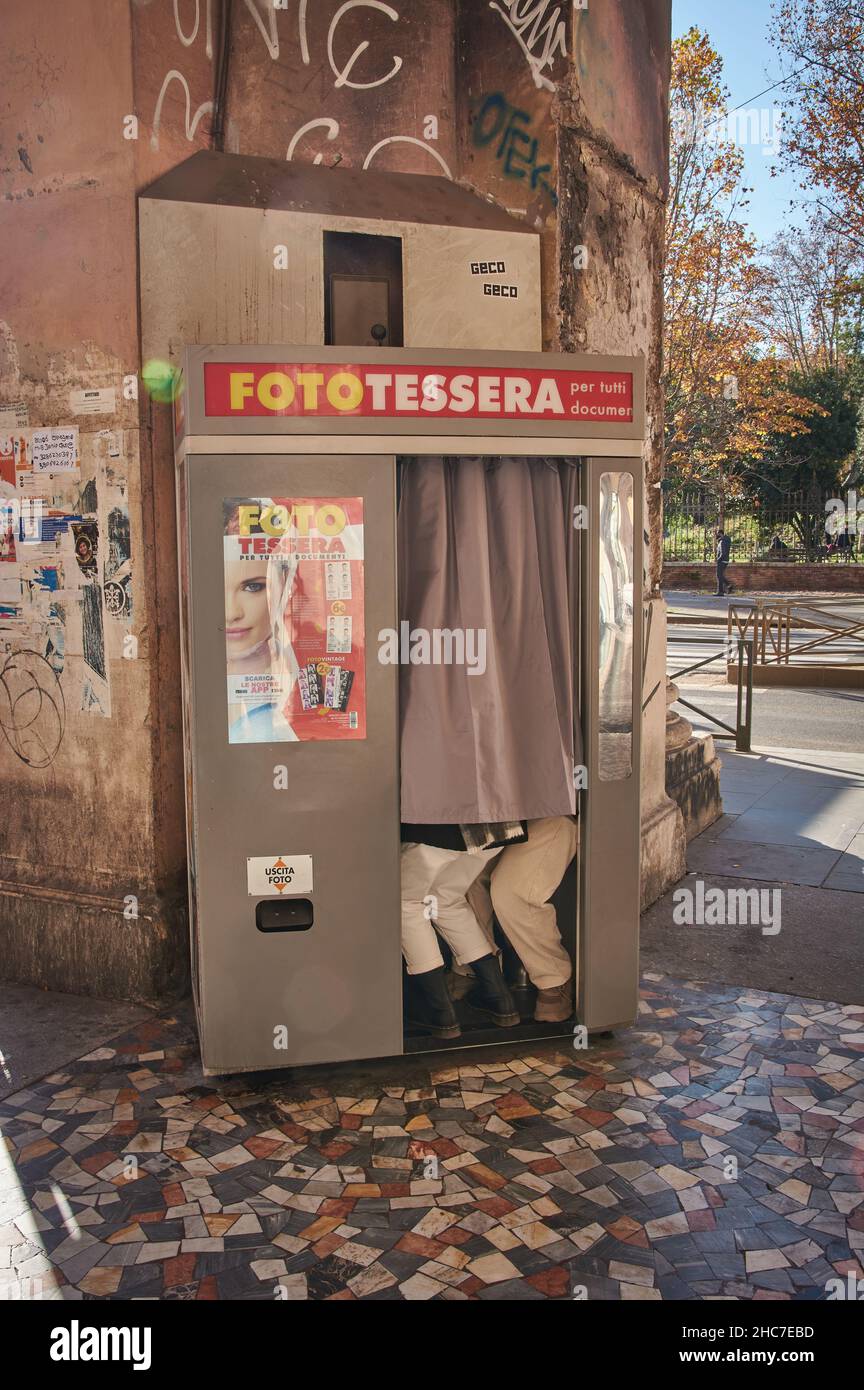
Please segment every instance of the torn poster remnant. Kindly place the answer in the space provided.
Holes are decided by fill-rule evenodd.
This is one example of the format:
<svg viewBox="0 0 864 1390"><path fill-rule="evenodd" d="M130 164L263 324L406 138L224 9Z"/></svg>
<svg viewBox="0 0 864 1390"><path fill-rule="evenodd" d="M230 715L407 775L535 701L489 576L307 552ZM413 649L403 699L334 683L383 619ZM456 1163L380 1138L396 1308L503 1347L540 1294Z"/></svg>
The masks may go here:
<svg viewBox="0 0 864 1390"><path fill-rule="evenodd" d="M110 507L107 520L107 548L104 558L104 595L106 612L113 617L125 620L131 617L132 607L130 529L128 510L125 503Z"/></svg>

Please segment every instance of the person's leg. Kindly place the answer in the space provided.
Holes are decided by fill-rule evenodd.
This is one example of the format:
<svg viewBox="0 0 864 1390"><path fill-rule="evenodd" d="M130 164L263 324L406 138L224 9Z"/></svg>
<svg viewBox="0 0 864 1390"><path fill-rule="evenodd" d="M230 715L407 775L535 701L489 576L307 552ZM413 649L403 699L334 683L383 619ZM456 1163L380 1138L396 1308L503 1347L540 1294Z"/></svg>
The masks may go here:
<svg viewBox="0 0 864 1390"><path fill-rule="evenodd" d="M466 896L475 916L489 943L491 949L495 949L494 934L494 916L490 892L490 879L493 865L485 865L468 889Z"/></svg>
<svg viewBox="0 0 864 1390"><path fill-rule="evenodd" d="M478 923L488 942L488 950L500 956L500 952L495 942L493 921L494 917L490 893L490 875L492 865L485 865L467 891L466 897ZM470 965L461 965L455 959L452 968L453 974L461 978L466 989L474 975Z"/></svg>
<svg viewBox="0 0 864 1390"><path fill-rule="evenodd" d="M528 822L528 842L507 846L493 870L491 885L491 898L498 921L523 963L533 984L541 991L568 983L572 975L572 962L562 943L554 907L549 900L559 885L576 851L578 839L577 826L570 817L552 817Z"/></svg>
<svg viewBox="0 0 864 1390"><path fill-rule="evenodd" d="M488 851L482 857L462 852L445 850L437 852L447 858L440 861L428 891L434 901L433 914L435 924L450 947L456 962L464 966L489 954L494 948L469 905L466 895L492 858L500 854L499 850Z"/></svg>
<svg viewBox="0 0 864 1390"><path fill-rule="evenodd" d="M401 887L402 951L408 975L405 991L404 1005L406 1020L423 1028L433 1036L442 1039L457 1038L461 1032L447 988L446 973L438 940L431 918L436 904L430 888L437 873L450 852L433 847L412 843L401 846Z"/></svg>
<svg viewBox="0 0 864 1390"><path fill-rule="evenodd" d="M420 844L403 844L400 859L401 889L402 951L409 975L416 975L443 966L443 959L432 920L433 908L431 885L441 866L441 861L451 852Z"/></svg>
<svg viewBox="0 0 864 1390"><path fill-rule="evenodd" d="M470 966L475 982L465 998L469 1004L490 1016L497 1026L507 1027L519 1024L519 1013L504 979L495 950L468 903L466 896L479 875L500 850L493 850L479 856L466 853L453 855L452 863L442 866L430 889L436 903L436 926L449 945L458 966Z"/></svg>
<svg viewBox="0 0 864 1390"><path fill-rule="evenodd" d="M724 591L724 582L723 577L724 567L723 562L718 559L715 566L716 584L715 594L722 595Z"/></svg>

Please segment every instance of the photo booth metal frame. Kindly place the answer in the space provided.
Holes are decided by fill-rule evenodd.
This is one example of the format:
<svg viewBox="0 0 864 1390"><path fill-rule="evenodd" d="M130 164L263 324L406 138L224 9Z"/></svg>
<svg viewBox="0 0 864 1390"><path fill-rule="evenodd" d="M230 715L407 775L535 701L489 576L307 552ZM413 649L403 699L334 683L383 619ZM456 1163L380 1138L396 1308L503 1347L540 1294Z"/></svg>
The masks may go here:
<svg viewBox="0 0 864 1390"><path fill-rule="evenodd" d="M576 944L576 1015L560 1032L583 1024L589 1033L631 1023L637 1014L640 883L640 736L642 687L644 362L641 358L471 351L219 345L187 349L175 412L175 433L191 942L195 1007L206 1075L398 1055L404 1051L400 938L398 668L366 659L367 733L365 739L238 745L227 742L222 500L264 496L364 497L366 633L398 627L396 583L396 457L408 454L565 457L578 459L587 527L580 532L579 701L587 779L580 796ZM505 372L626 373L632 378L632 419L625 421L414 417L209 414L203 385L206 364L321 364ZM312 889L279 895L286 928L268 931L255 924L259 901L247 888L247 859L286 855L312 858ZM519 1030L498 1030L503 1043ZM285 768L283 787L273 769Z"/></svg>

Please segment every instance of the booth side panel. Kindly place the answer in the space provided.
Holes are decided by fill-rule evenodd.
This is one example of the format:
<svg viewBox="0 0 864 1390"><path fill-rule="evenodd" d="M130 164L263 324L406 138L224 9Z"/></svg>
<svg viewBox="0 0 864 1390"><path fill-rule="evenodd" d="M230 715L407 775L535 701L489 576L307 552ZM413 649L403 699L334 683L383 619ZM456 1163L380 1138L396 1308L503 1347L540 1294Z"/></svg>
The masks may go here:
<svg viewBox="0 0 864 1390"><path fill-rule="evenodd" d="M630 459L594 458L586 460L584 498L590 518L582 553L583 615L582 621L583 665L582 692L587 778L581 821L580 925L577 958L577 1018L592 1032L632 1022L638 1011L640 895L640 745L642 633L642 462Z"/></svg>
<svg viewBox="0 0 864 1390"><path fill-rule="evenodd" d="M178 569L178 593L180 609L180 663L181 673L187 861L188 900L192 991L197 1014L200 1006L199 954L197 933L196 830L192 789L194 784L193 747L194 709L191 697L191 655L192 647L190 593L190 564L188 510L188 481L186 459L178 459L175 478Z"/></svg>
<svg viewBox="0 0 864 1390"><path fill-rule="evenodd" d="M191 662L195 825L202 1059L207 1072L229 1072L391 1055L402 1051L399 865L398 667L378 663L379 629L397 626L395 570L395 465L392 457L192 457L188 459L191 608L193 643ZM297 741L280 741L278 720L254 731L270 741L230 742L226 663L226 557L234 542L225 543L225 501L323 499L362 504L365 643L365 738L343 725L335 738L327 711L319 706L304 722ZM312 595L293 611L315 613L321 596ZM279 882L279 861L298 874ZM265 910L265 932L256 927L256 907ZM247 860L252 860L254 893L250 897ZM316 737L315 715L329 736Z"/></svg>

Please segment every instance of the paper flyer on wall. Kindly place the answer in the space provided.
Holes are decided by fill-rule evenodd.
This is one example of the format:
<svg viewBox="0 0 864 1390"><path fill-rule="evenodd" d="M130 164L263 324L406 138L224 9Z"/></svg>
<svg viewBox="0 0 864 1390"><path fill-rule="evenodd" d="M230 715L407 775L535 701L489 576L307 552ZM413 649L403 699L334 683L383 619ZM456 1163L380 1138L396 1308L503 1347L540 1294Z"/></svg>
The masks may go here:
<svg viewBox="0 0 864 1390"><path fill-rule="evenodd" d="M227 498L224 507L225 624L229 743L239 743L366 738L363 498Z"/></svg>

